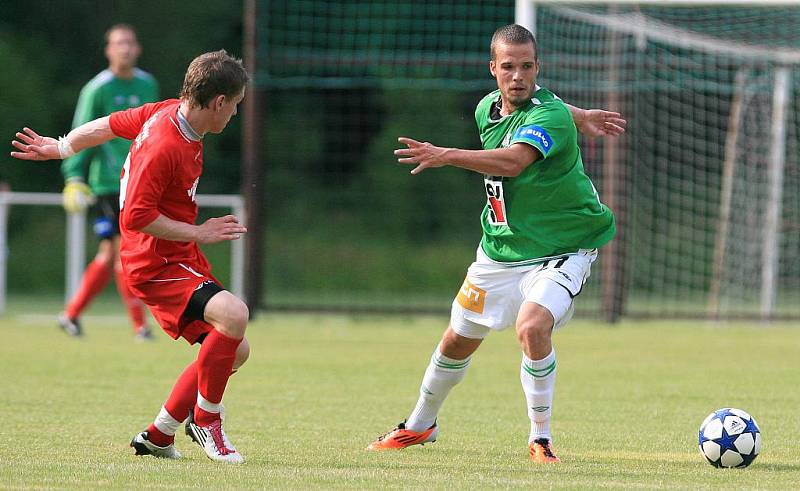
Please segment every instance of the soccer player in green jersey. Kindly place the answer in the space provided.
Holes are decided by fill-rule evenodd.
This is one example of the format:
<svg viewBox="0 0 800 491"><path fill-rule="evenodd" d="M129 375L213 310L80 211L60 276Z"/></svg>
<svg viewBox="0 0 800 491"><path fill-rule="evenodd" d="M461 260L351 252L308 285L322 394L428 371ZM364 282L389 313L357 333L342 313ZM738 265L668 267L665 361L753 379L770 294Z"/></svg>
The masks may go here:
<svg viewBox="0 0 800 491"><path fill-rule="evenodd" d="M371 450L399 449L436 440L439 430L436 417L448 393L464 377L472 355L489 332L515 325L522 352L520 376L531 423L528 445L533 462L560 462L553 449L550 424L556 372L556 359L551 340L552 331L566 324L573 314L573 302L588 277L599 247L611 240L616 232L613 213L602 203L584 170L577 140L577 129L592 136L617 135L624 131L625 122L618 113L595 110L588 111L566 105L550 91L535 84L539 69L535 37L521 25L507 25L497 30L492 37L490 68L499 88L479 101L475 115L484 150L445 148L403 137L398 140L407 147L395 151L400 163L413 165L412 175L429 168L451 165L483 174L487 204L481 216L483 235L474 261L452 306L450 322L425 371L417 404L408 419L367 447Z"/></svg>
<svg viewBox="0 0 800 491"><path fill-rule="evenodd" d="M113 275L116 280L117 289L127 309L137 340L152 340L152 334L146 323L144 305L128 290L119 259L119 202L120 174L130 147L130 141L120 138L116 138L98 147L80 152L62 162L62 170L65 180L63 195L65 209L71 213L82 212L89 204L95 204L94 232L100 240L97 254L86 268L77 291L67 304L63 313L59 315L59 323L63 330L73 336L83 335L79 317L92 300L106 287ZM107 114L158 100L158 85L153 76L135 66L141 51L134 28L125 24L117 24L108 29L105 36L106 43L105 54L110 65L86 84L81 91L73 122L73 128Z"/></svg>

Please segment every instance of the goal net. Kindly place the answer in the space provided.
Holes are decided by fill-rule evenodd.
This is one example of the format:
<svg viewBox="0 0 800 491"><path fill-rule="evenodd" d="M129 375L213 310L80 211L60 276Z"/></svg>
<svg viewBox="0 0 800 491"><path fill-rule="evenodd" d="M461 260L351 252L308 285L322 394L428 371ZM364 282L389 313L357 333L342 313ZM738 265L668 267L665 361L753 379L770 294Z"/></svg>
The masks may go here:
<svg viewBox="0 0 800 491"><path fill-rule="evenodd" d="M602 272L605 285L604 303L630 315L781 318L800 316L800 196L798 89L800 85L800 6L763 3L730 5L657 2L601 4L579 4L559 2L518 2L517 20L536 31L542 65L540 83L552 88L564 98L584 107L609 107L623 112L629 123L627 134L617 142L606 140L584 142L583 152L590 172L607 184L601 194L617 213L621 234L611 248L618 262Z"/></svg>
<svg viewBox="0 0 800 491"><path fill-rule="evenodd" d="M586 170L618 217L620 234L601 254L581 299L580 313L601 312L612 321L620 316L800 317L800 210L798 154L798 87L800 83L800 9L792 5L698 5L655 2L602 4L519 0L424 2L396 0L258 1L258 68L254 82L263 92L267 183L266 307L446 311L474 254L480 235L478 216L485 203L479 175L446 167L412 177L391 156L398 136L408 136L446 146L480 148L472 115L477 100L496 86L487 69L489 39L495 28L518 20L537 33L541 66L539 82L576 106L619 109L629 120L628 133L620 139L580 139Z"/></svg>

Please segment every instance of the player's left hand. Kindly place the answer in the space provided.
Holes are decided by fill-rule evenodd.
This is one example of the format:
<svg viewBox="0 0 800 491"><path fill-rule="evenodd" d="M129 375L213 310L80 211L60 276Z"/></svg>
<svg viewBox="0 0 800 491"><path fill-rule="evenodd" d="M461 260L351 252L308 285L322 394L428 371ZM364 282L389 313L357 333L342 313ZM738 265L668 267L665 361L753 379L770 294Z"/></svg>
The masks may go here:
<svg viewBox="0 0 800 491"><path fill-rule="evenodd" d="M398 141L408 147L394 150L394 155L404 157L398 158L398 162L404 164L416 164L415 168L411 170L411 174L417 174L428 168L432 168L441 167L447 164L444 155L448 149L435 146L428 142L420 142L410 138L404 137L399 137Z"/></svg>
<svg viewBox="0 0 800 491"><path fill-rule="evenodd" d="M22 132L17 132L15 136L17 139L11 142L14 147L19 150L10 153L11 156L18 159L40 161L56 159L60 159L61 155L58 146L58 140L54 138L39 135L30 128L25 127Z"/></svg>
<svg viewBox="0 0 800 491"><path fill-rule="evenodd" d="M580 121L576 121L576 128L583 134L590 137L609 136L618 136L625 132L626 120L622 118L620 113L607 111L598 109L593 109L589 110L584 110L583 116Z"/></svg>

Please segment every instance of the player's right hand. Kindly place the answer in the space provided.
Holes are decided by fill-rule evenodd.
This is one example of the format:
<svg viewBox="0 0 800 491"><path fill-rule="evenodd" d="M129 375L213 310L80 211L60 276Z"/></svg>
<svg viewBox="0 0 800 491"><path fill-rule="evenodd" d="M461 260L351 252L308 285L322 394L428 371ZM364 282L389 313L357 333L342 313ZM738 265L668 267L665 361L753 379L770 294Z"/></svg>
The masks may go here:
<svg viewBox="0 0 800 491"><path fill-rule="evenodd" d="M64 209L69 213L79 213L84 211L87 207L95 202L95 198L88 185L80 180L71 180L66 183L62 193L62 200Z"/></svg>
<svg viewBox="0 0 800 491"><path fill-rule="evenodd" d="M32 160L41 161L61 158L61 154L58 147L58 140L54 138L39 135L30 128L25 127L22 132L18 132L14 135L18 138L10 143L19 151L9 153L14 158L25 160Z"/></svg>
<svg viewBox="0 0 800 491"><path fill-rule="evenodd" d="M240 236L248 231L246 227L242 226L234 215L226 215L226 216L215 218L211 218L199 226L199 233L196 242L203 244L211 244L228 240L236 240L242 237Z"/></svg>

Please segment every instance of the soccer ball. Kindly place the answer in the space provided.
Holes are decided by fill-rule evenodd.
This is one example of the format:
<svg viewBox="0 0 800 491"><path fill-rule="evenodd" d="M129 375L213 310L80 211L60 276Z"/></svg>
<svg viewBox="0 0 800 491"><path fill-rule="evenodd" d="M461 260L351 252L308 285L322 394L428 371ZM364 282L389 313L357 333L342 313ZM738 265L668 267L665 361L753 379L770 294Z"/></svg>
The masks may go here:
<svg viewBox="0 0 800 491"><path fill-rule="evenodd" d="M761 449L761 439L758 425L752 416L743 410L732 408L725 408L715 411L706 417L699 429L699 450L711 465L719 468L746 467L754 461Z"/></svg>

